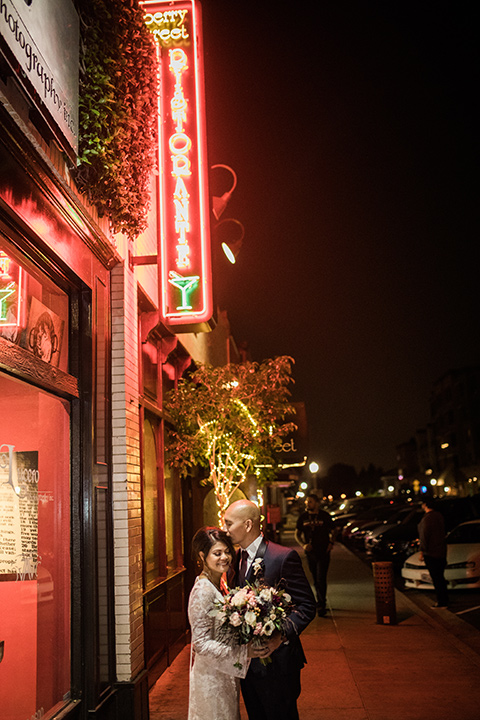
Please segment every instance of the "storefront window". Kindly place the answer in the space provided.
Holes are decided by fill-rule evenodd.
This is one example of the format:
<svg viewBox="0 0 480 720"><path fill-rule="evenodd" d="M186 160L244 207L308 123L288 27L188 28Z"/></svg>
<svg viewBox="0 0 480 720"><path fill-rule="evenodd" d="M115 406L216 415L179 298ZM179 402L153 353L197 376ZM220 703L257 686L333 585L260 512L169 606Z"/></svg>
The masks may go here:
<svg viewBox="0 0 480 720"><path fill-rule="evenodd" d="M159 527L158 483L156 442L155 431L156 425L147 416L144 421L143 475L143 506L144 528L145 566L146 584L160 576Z"/></svg>
<svg viewBox="0 0 480 720"><path fill-rule="evenodd" d="M25 720L38 717L48 719L69 699L70 691L70 407L68 402L6 375L0 374L0 395L2 399L2 411L0 415L0 604L2 621L0 627L0 713L3 720ZM63 309L41 293L37 284L37 295L30 295L57 317L56 350L61 365L62 343L66 334L59 330ZM29 323L27 311L27 336L32 332L33 321ZM19 335L25 331L20 324Z"/></svg>
<svg viewBox="0 0 480 720"><path fill-rule="evenodd" d="M165 469L165 524L166 546L167 564L170 569L175 569L179 566L178 556L183 554L183 547L179 549L178 545L182 538L182 534L179 526L181 511L181 499L178 484L179 484L178 475L167 463Z"/></svg>
<svg viewBox="0 0 480 720"><path fill-rule="evenodd" d="M181 505L178 477L166 462L163 467L159 466L158 453L159 437L162 431L162 421L146 413L144 420L143 461L143 524L145 555L145 585L166 576L178 567L182 550L179 546L181 542L181 529L180 525Z"/></svg>
<svg viewBox="0 0 480 720"><path fill-rule="evenodd" d="M27 268L20 263L13 248L0 237L0 337L23 348L37 358L64 371L68 371L68 295L56 286L42 273L32 266Z"/></svg>

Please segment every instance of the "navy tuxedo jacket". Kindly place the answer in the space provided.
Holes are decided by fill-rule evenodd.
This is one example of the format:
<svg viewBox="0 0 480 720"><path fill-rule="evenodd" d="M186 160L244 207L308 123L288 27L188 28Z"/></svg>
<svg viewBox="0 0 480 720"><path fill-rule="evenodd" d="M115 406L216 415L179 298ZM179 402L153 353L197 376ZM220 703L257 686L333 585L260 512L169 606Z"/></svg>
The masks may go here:
<svg viewBox="0 0 480 720"><path fill-rule="evenodd" d="M266 584L275 587L280 583L291 596L294 609L289 616L288 623L285 634L287 642L282 643L278 649L271 655L272 663L266 666L262 665L258 658L254 658L251 663L249 672L257 674L264 674L267 670L283 674L288 674L290 670L302 668L306 661L305 656L300 642L299 635L313 619L316 613L316 603L309 583L305 575L299 554L293 549L268 541L264 538L259 547L255 559L261 559L260 573L254 574L254 562L250 567L246 576L246 581L252 583L257 579L263 579ZM238 584L238 570L240 553L237 553L234 566L235 571L234 584Z"/></svg>

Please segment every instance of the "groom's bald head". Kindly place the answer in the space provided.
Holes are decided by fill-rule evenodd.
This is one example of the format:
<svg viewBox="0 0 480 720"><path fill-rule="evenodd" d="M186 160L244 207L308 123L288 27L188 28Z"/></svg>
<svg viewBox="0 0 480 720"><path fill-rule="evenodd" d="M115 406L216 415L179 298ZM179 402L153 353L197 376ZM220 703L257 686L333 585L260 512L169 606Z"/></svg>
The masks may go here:
<svg viewBox="0 0 480 720"><path fill-rule="evenodd" d="M243 548L247 548L260 534L260 529L261 515L258 506L254 503L246 499L242 499L234 502L228 507L225 513L225 527L229 535L234 543L239 545Z"/></svg>

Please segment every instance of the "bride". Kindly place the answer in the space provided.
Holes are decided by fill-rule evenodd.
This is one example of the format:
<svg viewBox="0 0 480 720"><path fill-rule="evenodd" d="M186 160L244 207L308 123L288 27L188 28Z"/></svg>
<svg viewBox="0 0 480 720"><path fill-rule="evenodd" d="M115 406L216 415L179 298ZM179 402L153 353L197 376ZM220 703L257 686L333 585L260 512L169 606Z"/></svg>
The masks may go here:
<svg viewBox="0 0 480 720"><path fill-rule="evenodd" d="M201 563L202 569L190 594L188 606L188 615L192 633L192 657L190 671L190 684L188 720L240 720L239 701L239 679L246 676L251 657L266 657L269 649L252 645L230 646L217 639L218 621L210 615L215 600L222 600L221 585L222 575L227 572L233 560L234 550L232 542L225 532L215 527L205 527L197 531L192 542L193 556Z"/></svg>

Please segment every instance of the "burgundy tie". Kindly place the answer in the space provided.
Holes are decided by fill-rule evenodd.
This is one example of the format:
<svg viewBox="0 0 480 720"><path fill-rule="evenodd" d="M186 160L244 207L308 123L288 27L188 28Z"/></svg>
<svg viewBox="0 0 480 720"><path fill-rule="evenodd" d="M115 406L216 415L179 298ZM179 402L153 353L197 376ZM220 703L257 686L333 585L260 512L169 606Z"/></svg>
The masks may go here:
<svg viewBox="0 0 480 720"><path fill-rule="evenodd" d="M245 583L245 577L247 569L248 553L246 550L241 550L241 560L239 570L239 583L240 587L243 587Z"/></svg>

